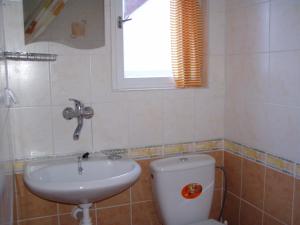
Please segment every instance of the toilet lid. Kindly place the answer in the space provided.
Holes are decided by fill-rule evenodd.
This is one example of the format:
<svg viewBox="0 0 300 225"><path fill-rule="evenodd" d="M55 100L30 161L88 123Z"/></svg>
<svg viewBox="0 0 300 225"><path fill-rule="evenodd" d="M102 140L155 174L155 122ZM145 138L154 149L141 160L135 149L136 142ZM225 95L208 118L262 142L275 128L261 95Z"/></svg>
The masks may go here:
<svg viewBox="0 0 300 225"><path fill-rule="evenodd" d="M219 222L215 220L205 220L207 221L202 221L197 223L189 224L192 225L224 225L224 224Z"/></svg>

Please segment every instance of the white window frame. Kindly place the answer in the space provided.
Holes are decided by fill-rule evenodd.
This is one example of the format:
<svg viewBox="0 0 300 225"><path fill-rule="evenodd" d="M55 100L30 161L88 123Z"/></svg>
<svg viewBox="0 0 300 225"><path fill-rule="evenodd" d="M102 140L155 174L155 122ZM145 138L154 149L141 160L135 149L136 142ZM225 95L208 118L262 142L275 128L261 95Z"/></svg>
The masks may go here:
<svg viewBox="0 0 300 225"><path fill-rule="evenodd" d="M123 12L122 5L122 0L111 0L110 3L111 34L111 38L112 62L112 79L113 89L117 90L121 90L158 89L172 89L176 88L175 83L173 77L149 78L124 78L124 65L123 42L123 30L118 27L118 17L122 16Z"/></svg>

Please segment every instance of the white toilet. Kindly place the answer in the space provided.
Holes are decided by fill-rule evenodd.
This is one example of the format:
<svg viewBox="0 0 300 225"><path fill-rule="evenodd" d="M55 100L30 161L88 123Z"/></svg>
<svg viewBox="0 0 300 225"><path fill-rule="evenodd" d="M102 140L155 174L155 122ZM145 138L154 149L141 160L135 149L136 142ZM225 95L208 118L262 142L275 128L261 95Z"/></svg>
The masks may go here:
<svg viewBox="0 0 300 225"><path fill-rule="evenodd" d="M221 225L221 223L214 220L208 220L211 207L214 188L215 170L215 159L208 155L203 154L199 155L189 155L162 159L153 161L150 166L151 170L153 192L156 206L160 217L162 219L163 225Z"/></svg>

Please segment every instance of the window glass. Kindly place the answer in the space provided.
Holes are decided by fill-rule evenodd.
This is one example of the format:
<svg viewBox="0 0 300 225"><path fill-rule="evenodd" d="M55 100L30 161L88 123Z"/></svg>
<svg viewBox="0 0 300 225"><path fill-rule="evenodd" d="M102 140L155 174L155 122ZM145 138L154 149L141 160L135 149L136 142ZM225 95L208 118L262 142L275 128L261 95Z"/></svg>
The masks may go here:
<svg viewBox="0 0 300 225"><path fill-rule="evenodd" d="M172 77L171 56L170 8L170 1L166 0L123 0L123 19L132 19L123 23L124 74L124 78L145 78Z"/></svg>

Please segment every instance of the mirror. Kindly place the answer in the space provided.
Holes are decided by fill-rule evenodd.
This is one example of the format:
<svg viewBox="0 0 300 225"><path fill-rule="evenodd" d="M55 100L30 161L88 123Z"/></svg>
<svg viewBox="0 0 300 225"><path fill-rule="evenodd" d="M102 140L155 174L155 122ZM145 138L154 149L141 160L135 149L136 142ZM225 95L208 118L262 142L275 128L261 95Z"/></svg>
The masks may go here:
<svg viewBox="0 0 300 225"><path fill-rule="evenodd" d="M26 45L35 42L47 41L60 43L74 48L83 49L89 49L98 48L104 46L105 42L104 11L104 0L23 0L24 33Z"/></svg>

